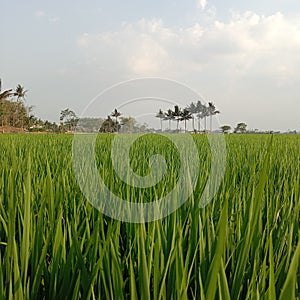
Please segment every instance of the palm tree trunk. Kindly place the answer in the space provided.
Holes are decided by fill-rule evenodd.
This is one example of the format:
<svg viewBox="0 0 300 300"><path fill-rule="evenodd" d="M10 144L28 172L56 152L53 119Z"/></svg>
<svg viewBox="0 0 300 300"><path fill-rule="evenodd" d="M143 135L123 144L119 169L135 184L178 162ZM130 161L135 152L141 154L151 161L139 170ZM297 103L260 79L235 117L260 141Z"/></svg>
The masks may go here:
<svg viewBox="0 0 300 300"><path fill-rule="evenodd" d="M171 119L169 119L169 129L171 132Z"/></svg>
<svg viewBox="0 0 300 300"><path fill-rule="evenodd" d="M192 123L193 131L195 131L194 117L193 115L192 117Z"/></svg>
<svg viewBox="0 0 300 300"><path fill-rule="evenodd" d="M160 119L161 127L161 133L163 131L162 128L162 118Z"/></svg>
<svg viewBox="0 0 300 300"><path fill-rule="evenodd" d="M185 123L185 134L186 132L186 120L184 121Z"/></svg>
<svg viewBox="0 0 300 300"><path fill-rule="evenodd" d="M204 125L205 134L206 132L206 128L207 130L206 126L207 128L206 123L207 123L206 120L206 116L204 119L205 124Z"/></svg>
<svg viewBox="0 0 300 300"><path fill-rule="evenodd" d="M212 115L210 115L210 132L212 132Z"/></svg>

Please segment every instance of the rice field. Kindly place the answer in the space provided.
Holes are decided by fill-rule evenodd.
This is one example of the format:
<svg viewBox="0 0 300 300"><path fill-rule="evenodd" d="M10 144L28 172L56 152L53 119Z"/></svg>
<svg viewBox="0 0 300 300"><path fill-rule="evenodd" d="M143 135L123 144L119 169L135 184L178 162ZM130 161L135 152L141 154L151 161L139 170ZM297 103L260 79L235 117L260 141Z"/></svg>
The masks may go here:
<svg viewBox="0 0 300 300"><path fill-rule="evenodd" d="M164 219L143 224L125 223L105 216L91 205L82 194L74 174L72 160L72 135L0 135L0 299L284 299L300 299L300 135L226 135L227 150L226 171L220 187L214 198L207 206L200 208L199 201L209 174L211 153L206 135L192 135L199 152L200 169L197 183L194 191L185 204ZM174 188L179 176L180 157L174 145L165 137L158 135L145 135L133 144L130 153L132 169L142 177L149 172L148 158L157 153L166 158L167 174L159 184L146 189L129 187L115 175L111 161L110 148L114 135L98 135L96 147L97 168L111 191L127 201L151 201L159 198Z"/></svg>

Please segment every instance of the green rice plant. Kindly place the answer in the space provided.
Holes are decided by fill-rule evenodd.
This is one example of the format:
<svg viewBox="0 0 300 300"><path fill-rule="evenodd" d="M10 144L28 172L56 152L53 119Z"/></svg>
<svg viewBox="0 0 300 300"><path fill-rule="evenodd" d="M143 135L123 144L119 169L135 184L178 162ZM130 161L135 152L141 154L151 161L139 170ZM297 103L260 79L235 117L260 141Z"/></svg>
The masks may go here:
<svg viewBox="0 0 300 300"><path fill-rule="evenodd" d="M93 207L83 195L76 180L72 162L72 135L55 135L5 134L0 137L0 299L254 299L300 299L300 192L300 135L226 135L227 150L226 171L218 191L211 202L202 209L198 206L210 172L211 152L206 135L192 135L193 140L198 150L200 165L197 184L189 199L177 210L163 219L143 224L131 224L109 218ZM154 186L147 188L136 188L128 185L121 180L113 167L110 149L115 135L100 134L96 142L95 153L98 170L110 191L126 201L147 202L157 200L170 192L177 185L181 165L178 150L167 137L152 134L143 136L133 143L130 152L130 162L135 173L144 177L152 171L148 159L158 153L166 159L166 175ZM84 171L88 179L88 170Z"/></svg>

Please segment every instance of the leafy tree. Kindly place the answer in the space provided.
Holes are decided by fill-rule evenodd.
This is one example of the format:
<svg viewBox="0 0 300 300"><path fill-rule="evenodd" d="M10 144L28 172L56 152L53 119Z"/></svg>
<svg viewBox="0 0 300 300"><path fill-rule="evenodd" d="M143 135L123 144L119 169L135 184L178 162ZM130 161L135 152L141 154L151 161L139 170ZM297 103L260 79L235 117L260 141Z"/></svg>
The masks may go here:
<svg viewBox="0 0 300 300"><path fill-rule="evenodd" d="M77 133L78 131L83 132L87 132L94 133L98 132L100 128L104 121L102 118L91 118L85 117L87 118L80 118L80 120L77 125L76 129Z"/></svg>
<svg viewBox="0 0 300 300"><path fill-rule="evenodd" d="M111 133L118 132L120 126L116 121L112 120L110 116L107 117L107 118L102 124L99 130L99 132L104 133Z"/></svg>
<svg viewBox="0 0 300 300"><path fill-rule="evenodd" d="M240 123L239 122L234 130L234 133L245 133L247 131L246 127L247 129L247 124L243 122Z"/></svg>
<svg viewBox="0 0 300 300"><path fill-rule="evenodd" d="M74 130L79 120L79 119L76 115L74 111L73 111L68 108L63 110L62 110L60 114L60 120L62 128L67 128L67 130L72 131Z"/></svg>
<svg viewBox="0 0 300 300"><path fill-rule="evenodd" d="M224 134L228 134L230 132L231 128L232 127L228 125L224 125L220 127L220 128Z"/></svg>
<svg viewBox="0 0 300 300"><path fill-rule="evenodd" d="M134 118L129 116L130 117L122 117L121 120L121 131L124 133L131 133L135 132L136 128L136 123L137 123L135 119Z"/></svg>
<svg viewBox="0 0 300 300"><path fill-rule="evenodd" d="M25 95L27 91L19 84L14 92L12 89L2 91L2 82L0 78L0 115L2 128L4 126L20 127L24 128L24 125L28 124L28 113L24 104L21 100L25 100ZM18 97L16 102L11 101L14 97Z"/></svg>
<svg viewBox="0 0 300 300"><path fill-rule="evenodd" d="M123 114L116 109L111 113L112 118L113 117L115 117L115 121L117 125L118 123L118 117L119 117Z"/></svg>
<svg viewBox="0 0 300 300"><path fill-rule="evenodd" d="M161 131L162 133L162 122L165 117L165 115L161 109L160 109L158 113L157 112L156 117L160 119Z"/></svg>

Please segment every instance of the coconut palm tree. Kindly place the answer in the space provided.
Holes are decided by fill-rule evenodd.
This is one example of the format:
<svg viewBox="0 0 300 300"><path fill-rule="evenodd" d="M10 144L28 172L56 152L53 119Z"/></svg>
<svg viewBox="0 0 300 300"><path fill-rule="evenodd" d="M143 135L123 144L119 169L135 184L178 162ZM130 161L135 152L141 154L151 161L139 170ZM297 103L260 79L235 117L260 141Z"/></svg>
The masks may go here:
<svg viewBox="0 0 300 300"><path fill-rule="evenodd" d="M210 116L210 130L212 133L212 116L213 116L220 113L220 111L216 110L216 108L213 102L208 102L208 108L207 106L208 114L209 118Z"/></svg>
<svg viewBox="0 0 300 300"><path fill-rule="evenodd" d="M177 121L177 134L179 131L179 122L181 118L181 112L182 114L181 110L178 105L175 105L174 108L173 115L174 119Z"/></svg>
<svg viewBox="0 0 300 300"><path fill-rule="evenodd" d="M160 109L158 113L157 112L156 117L160 119L161 131L162 133L162 122L165 117L165 116L164 112Z"/></svg>
<svg viewBox="0 0 300 300"><path fill-rule="evenodd" d="M18 84L13 94L17 99L16 109L16 113L17 117L21 123L21 128L23 128L24 122L25 124L29 113L28 112L28 108L22 102L20 106L20 102L25 101L25 97L27 92L24 87L19 84ZM21 113L22 112L24 113Z"/></svg>
<svg viewBox="0 0 300 300"><path fill-rule="evenodd" d="M204 104L203 106L202 104L201 109L198 115L197 116L199 120L200 123L200 119L204 119L204 132L206 132L206 126L207 128L206 124L207 124L206 120L209 115L208 110L208 109Z"/></svg>
<svg viewBox="0 0 300 300"><path fill-rule="evenodd" d="M174 120L173 111L170 109L168 109L167 113L166 111L164 115L165 115L164 119L169 121L169 130L171 130L171 121Z"/></svg>
<svg viewBox="0 0 300 300"><path fill-rule="evenodd" d="M6 100L11 96L13 95L12 90L13 89L5 90L2 92L2 81L0 78L0 100Z"/></svg>
<svg viewBox="0 0 300 300"><path fill-rule="evenodd" d="M18 84L14 92L14 96L18 97L17 98L17 101L21 100L25 100L25 95L26 97L27 90L23 89L25 88L19 84Z"/></svg>
<svg viewBox="0 0 300 300"><path fill-rule="evenodd" d="M193 117L190 111L188 111L185 107L181 113L180 121L184 121L185 127L185 133L186 131L186 124L187 120L193 119Z"/></svg>
<svg viewBox="0 0 300 300"><path fill-rule="evenodd" d="M198 131L200 132L201 128L200 119L201 121L200 115L203 109L203 107L205 107L201 102L199 99L196 104L196 112L198 120Z"/></svg>
<svg viewBox="0 0 300 300"><path fill-rule="evenodd" d="M187 108L186 108L189 113L190 111L192 118L192 123L193 131L195 131L195 126L194 121L195 117L194 119L194 114L197 114L198 113L198 109L196 104L192 102L191 101L190 106L189 104Z"/></svg>
<svg viewBox="0 0 300 300"><path fill-rule="evenodd" d="M118 117L120 117L122 115L121 112L119 112L116 108L111 114L112 117L115 117L115 120L116 124L118 124ZM119 127L117 126L117 130Z"/></svg>

